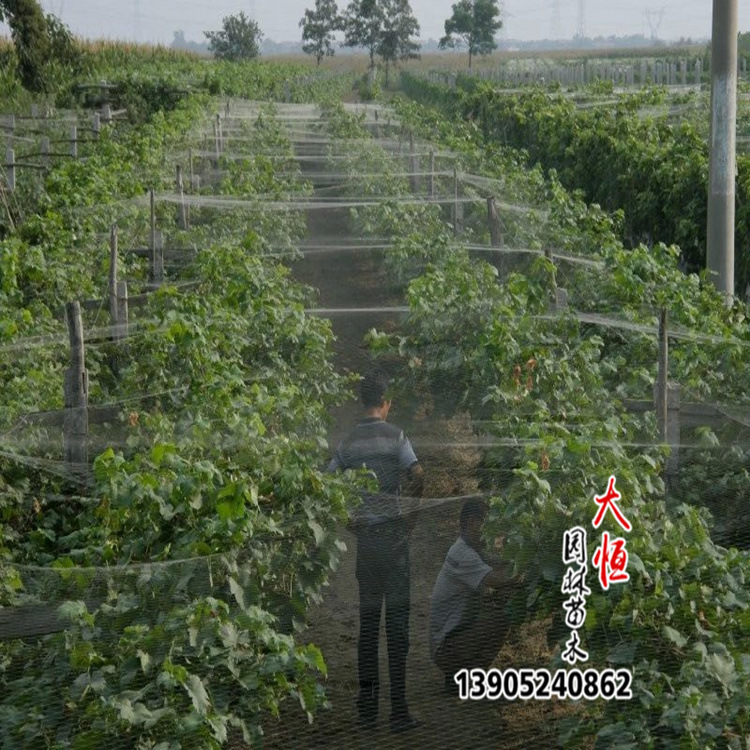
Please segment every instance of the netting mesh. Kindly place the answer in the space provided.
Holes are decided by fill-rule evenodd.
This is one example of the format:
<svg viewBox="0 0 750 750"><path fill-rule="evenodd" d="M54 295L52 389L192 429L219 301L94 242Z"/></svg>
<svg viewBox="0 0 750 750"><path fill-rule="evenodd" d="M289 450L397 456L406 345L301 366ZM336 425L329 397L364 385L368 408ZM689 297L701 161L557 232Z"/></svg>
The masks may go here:
<svg viewBox="0 0 750 750"><path fill-rule="evenodd" d="M17 553L3 560L0 621L15 634L2 645L4 746L159 747L261 744L266 747L552 746L565 730L604 722L610 708L578 701L461 702L449 697L429 647L433 590L449 549L459 536L459 512L471 498L489 501L487 559L499 552L514 574L537 586L538 612L529 589L510 588L503 605L512 624L492 663L505 669L561 665L560 548L561 530L594 515L593 497L617 473L632 524L633 587L663 590L638 627L627 589L598 597L596 613L608 626L583 630L594 666L623 663L628 648L658 653L666 624L686 625L678 578L699 588L704 577L723 575L724 610L746 610L746 554L713 545L747 546L747 399L744 381L731 382L733 368L746 361L749 339L677 309L667 331L671 372L680 376L682 431L662 434L654 405L659 351L660 269L638 256L626 266L618 249L594 246L577 234L574 210L513 175L486 174L440 142L410 134L394 112L375 106L276 105L232 100L218 126L208 117L187 134L185 147L165 155L164 179L155 191L153 225L148 196L74 209L85 221L86 249L108 247L109 224L117 223L121 273L131 279L128 330L109 324L107 295L86 310L84 323L90 404L104 415L88 424L89 463L64 457L60 394L41 392L30 416L30 394L19 389L20 410L3 417L0 455L3 498L27 510L8 535ZM392 377L390 421L404 430L425 473L422 498L378 496L391 520L412 519L408 592L388 598L377 656L359 653L362 571L362 531L347 528L368 478L324 468L363 413L351 384L376 364ZM424 724L400 738L385 723L360 731L357 708L364 659L379 664L381 717L389 713L389 657L399 660L389 617L408 624L405 700ZM14 336L0 346L8 383L44 361L63 375L69 344L61 320L48 320L42 333ZM707 604L693 616L738 654L747 651L747 627L713 620ZM154 289L151 240L154 225L162 235L164 284ZM640 693L666 690L674 668L638 676ZM184 192L171 189L171 164L191 162ZM680 560L693 539L712 562ZM700 505L713 511L711 526L701 517ZM650 715L655 743L663 731ZM657 548L672 567L659 568Z"/></svg>

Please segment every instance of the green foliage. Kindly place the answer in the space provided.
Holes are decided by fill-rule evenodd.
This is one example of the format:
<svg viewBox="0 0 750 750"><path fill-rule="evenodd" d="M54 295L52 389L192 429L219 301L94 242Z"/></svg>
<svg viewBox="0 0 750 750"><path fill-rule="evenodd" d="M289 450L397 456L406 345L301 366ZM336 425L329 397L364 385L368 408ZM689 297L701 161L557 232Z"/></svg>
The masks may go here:
<svg viewBox="0 0 750 750"><path fill-rule="evenodd" d="M386 76L385 85L388 86L390 65L402 61L418 58L420 46L414 39L419 33L419 24L410 7L409 0L382 0L383 6L383 27L377 49L377 53L385 63L386 69Z"/></svg>
<svg viewBox="0 0 750 750"><path fill-rule="evenodd" d="M335 0L316 0L314 10L306 9L304 15L299 24L302 29L302 48L305 53L314 56L319 66L324 57L333 56L335 51L333 46L335 33L343 29L343 21L339 14Z"/></svg>
<svg viewBox="0 0 750 750"><path fill-rule="evenodd" d="M371 80L370 74L366 74L357 79L354 87L360 101L367 102L377 100L382 94L382 90L377 80Z"/></svg>
<svg viewBox="0 0 750 750"><path fill-rule="evenodd" d="M344 30L345 35L344 44L349 47L361 47L368 51L370 59L370 68L374 70L376 50L380 40L383 21L382 6L379 0L351 0L343 16Z"/></svg>
<svg viewBox="0 0 750 750"><path fill-rule="evenodd" d="M147 219L143 207L123 205L121 200L142 195L147 186L170 190L174 175L163 167L167 154L197 146L194 124L216 105L195 94L178 101L172 111L153 111L147 122L103 132L83 162L67 162L51 170L39 203L21 207L26 218L0 242L0 376L6 385L0 395L0 429L14 433L12 451L0 458L0 604L58 603L70 624L64 633L36 641L0 643L0 744L90 748L118 742L134 746L218 747L241 737L255 744L284 701L294 700L309 717L326 701L319 681L325 674L324 658L314 646L297 646L294 636L342 552L335 528L347 520L357 481L323 472L329 409L348 395L350 380L335 373L331 359L332 334L327 321L304 314L312 292L292 282L287 268L263 256L271 249L294 251L305 231L303 214L195 209L190 233L178 231L172 206L159 206L156 214L169 242L196 248L189 272L199 285L188 294L167 282L131 320L136 334L113 372L114 347L107 342L88 343L87 358L91 403L124 403L122 416L91 435L103 447L84 497L56 474L59 432L17 423L22 412L59 408L67 351L45 339L65 341L55 313L64 299L102 296L107 284L106 244L99 238L116 217L121 236L135 235ZM269 107L243 134L246 153L243 159L220 161L230 174L216 189L242 198L309 192L293 160L293 148ZM290 67L259 66L245 87L280 90ZM138 257L123 256L120 271L136 288L147 279L147 269ZM87 331L97 323L94 312L83 322ZM290 162L261 156L272 150Z"/></svg>
<svg viewBox="0 0 750 750"><path fill-rule="evenodd" d="M661 242L680 245L687 269L696 272L705 267L708 148L706 134L691 121L671 122L664 116L644 116L638 109L664 101L664 92L650 91L620 97L617 105L578 109L572 100L537 90L510 95L485 82L472 81L470 89L460 77L457 90L405 74L401 75L405 93L420 101L437 105L449 116L470 120L478 125L487 141L525 150L529 165L540 163L545 170L553 169L565 188L582 190L587 200L611 211L624 211L623 237L629 246ZM738 254L736 266L737 289L741 294L750 280L750 255L743 250L750 245L750 157L738 156L736 239Z"/></svg>
<svg viewBox="0 0 750 750"><path fill-rule="evenodd" d="M726 462L706 475L696 462L680 486L698 483L691 498L678 489L666 494L662 474L666 451L658 445L654 416L636 417L626 410L622 401L654 383L656 354L655 337L621 333L580 322L574 315L547 317L550 280L557 271L544 256L497 281L498 270L454 245L447 254L440 248L450 242L450 231L439 215L410 213L401 218L387 199L359 227L366 234L394 237L396 257L413 275L406 292L410 313L399 335L371 334L374 351L402 363L401 389L426 397L446 416L467 410L483 440L497 443L485 451L481 470L485 488L492 493L489 536L505 535L503 556L525 579L524 589L508 604L514 621L554 615L550 640L555 645L569 634L560 619L562 567L560 553L563 531L575 525L588 526L595 510L593 496L602 492L609 475L616 474L624 508L635 528L628 538L630 583L603 593L597 586L589 600L584 635L592 666L627 666L634 670L634 700L629 703L594 705L560 725L562 743L573 748L593 739L598 747L666 746L703 747L741 746L723 739L746 736L750 722L746 697L750 688L750 600L744 587L750 570L748 553L717 546L711 537L711 521L699 494L720 474L733 487L744 480L745 452L735 449L736 475ZM626 250L617 239L618 222L566 192L556 180L543 181L539 172L526 174L517 155L493 147L475 126L439 116L435 112L399 102L397 111L418 133L461 155L473 173L502 177L504 188L519 196L533 193L548 217L525 238L533 246L548 246L601 260L604 269L585 264L566 276L573 310L615 309L628 320L654 323L654 311L666 304L674 322L692 333L709 332L719 339L715 348L704 341L671 341L671 376L713 399L746 398L748 381L730 382L729 373L743 372L749 354L744 332L745 308L739 303L727 311L719 295L677 269L677 249L660 245ZM429 243L405 243L397 240L411 234L432 237ZM510 237L524 230L509 226ZM467 241L479 241L470 228ZM438 249L432 256L423 245Z"/></svg>
<svg viewBox="0 0 750 750"><path fill-rule="evenodd" d="M217 31L208 31L204 33L209 42L209 48L216 58L231 61L254 59L260 55L260 44L263 35L256 21L247 17L242 10L238 14L224 17L222 21L222 29Z"/></svg>
<svg viewBox="0 0 750 750"><path fill-rule="evenodd" d="M19 77L24 87L33 92L42 92L46 90L45 72L51 51L51 42L44 13L36 0L4 0L0 6L0 20L6 20L10 27L17 58L17 69Z"/></svg>
<svg viewBox="0 0 750 750"><path fill-rule="evenodd" d="M503 25L500 19L500 10L496 0L460 0L452 6L452 16L445 21L445 35L440 41L440 48L467 47L469 55L469 69L475 55L486 55L496 49L495 35Z"/></svg>
<svg viewBox="0 0 750 750"><path fill-rule="evenodd" d="M388 80L390 65L400 60L416 58L419 46L413 38L419 31L419 25L407 0L351 0L343 16L343 26L345 34L344 45L352 47L362 47L368 51L370 59L370 69L374 71L376 54L386 63L386 84Z"/></svg>

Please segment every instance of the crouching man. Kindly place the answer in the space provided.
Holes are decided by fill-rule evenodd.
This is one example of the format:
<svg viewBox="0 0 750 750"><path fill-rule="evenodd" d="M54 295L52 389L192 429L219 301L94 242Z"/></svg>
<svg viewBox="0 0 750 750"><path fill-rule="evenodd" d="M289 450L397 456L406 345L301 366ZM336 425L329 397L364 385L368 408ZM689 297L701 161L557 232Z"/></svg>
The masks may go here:
<svg viewBox="0 0 750 750"><path fill-rule="evenodd" d="M502 609L511 590L518 586L518 580L511 577L505 565L493 567L486 562L483 556L482 529L487 513L487 504L479 500L469 500L463 505L460 516L460 536L450 549L438 577L432 596L430 620L430 646L432 658L445 675L445 690L452 695L458 693L454 675L462 669L489 668L507 636L510 624Z"/></svg>

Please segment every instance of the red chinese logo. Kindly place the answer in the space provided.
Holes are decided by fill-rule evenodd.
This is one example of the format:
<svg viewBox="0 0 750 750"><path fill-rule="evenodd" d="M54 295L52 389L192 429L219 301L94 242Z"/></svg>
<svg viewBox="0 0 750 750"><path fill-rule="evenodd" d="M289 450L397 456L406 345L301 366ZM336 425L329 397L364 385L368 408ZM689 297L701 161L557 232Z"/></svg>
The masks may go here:
<svg viewBox="0 0 750 750"><path fill-rule="evenodd" d="M628 559L628 553L625 548L626 542L623 538L614 538L610 541L608 532L603 532L601 545L597 548L592 560L594 566L599 568L599 577L602 588L607 591L610 584L625 582L629 580L629 575L626 570Z"/></svg>
<svg viewBox="0 0 750 750"><path fill-rule="evenodd" d="M603 496L595 496L595 501L600 507L593 521L594 528L598 528L601 524L608 508L613 514L620 525L625 531L631 531L632 527L630 523L618 507L615 501L621 499L621 495L615 488L616 477L610 476L607 490Z"/></svg>

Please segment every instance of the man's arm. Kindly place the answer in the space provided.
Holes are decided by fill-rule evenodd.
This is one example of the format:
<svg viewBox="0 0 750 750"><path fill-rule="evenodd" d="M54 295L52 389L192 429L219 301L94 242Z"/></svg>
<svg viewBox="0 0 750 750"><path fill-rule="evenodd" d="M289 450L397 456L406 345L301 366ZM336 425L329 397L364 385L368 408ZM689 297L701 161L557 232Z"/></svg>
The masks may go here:
<svg viewBox="0 0 750 750"><path fill-rule="evenodd" d="M521 585L524 581L524 576L513 576L510 565L506 563L502 563L491 570L482 580L480 586L483 590L487 588L498 589L514 589Z"/></svg>

